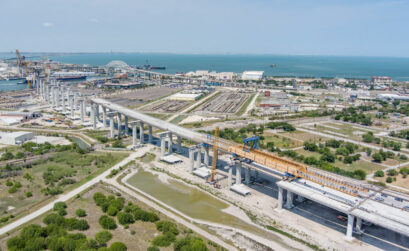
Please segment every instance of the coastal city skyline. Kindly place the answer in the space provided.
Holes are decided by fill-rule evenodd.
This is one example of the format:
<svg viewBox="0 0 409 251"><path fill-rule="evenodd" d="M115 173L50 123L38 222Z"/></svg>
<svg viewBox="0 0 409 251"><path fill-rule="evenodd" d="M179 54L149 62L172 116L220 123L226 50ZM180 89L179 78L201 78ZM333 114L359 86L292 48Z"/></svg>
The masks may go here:
<svg viewBox="0 0 409 251"><path fill-rule="evenodd" d="M405 26L409 21L407 14L409 7L409 1L364 0L358 1L318 1L266 1L262 0L252 1L187 1L183 0L167 1L123 1L119 3L110 0L92 1L60 1L42 0L33 2L25 0L16 2L7 0L0 4L4 11L0 19L5 25L0 32L5 39L0 42L0 51L11 51L18 47L22 52L127 52L201 54L252 54L297 55L360 56L409 57L409 49L407 45L409 35Z"/></svg>

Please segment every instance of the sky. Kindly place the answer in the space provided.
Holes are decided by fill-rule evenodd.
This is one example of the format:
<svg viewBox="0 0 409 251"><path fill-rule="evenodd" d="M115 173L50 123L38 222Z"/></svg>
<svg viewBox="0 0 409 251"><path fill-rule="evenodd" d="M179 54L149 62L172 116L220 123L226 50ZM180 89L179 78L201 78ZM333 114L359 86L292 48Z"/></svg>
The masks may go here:
<svg viewBox="0 0 409 251"><path fill-rule="evenodd" d="M409 57L409 0L144 0L0 0L0 52L18 50L27 52L143 52L201 54L262 54L307 55L372 56Z"/></svg>

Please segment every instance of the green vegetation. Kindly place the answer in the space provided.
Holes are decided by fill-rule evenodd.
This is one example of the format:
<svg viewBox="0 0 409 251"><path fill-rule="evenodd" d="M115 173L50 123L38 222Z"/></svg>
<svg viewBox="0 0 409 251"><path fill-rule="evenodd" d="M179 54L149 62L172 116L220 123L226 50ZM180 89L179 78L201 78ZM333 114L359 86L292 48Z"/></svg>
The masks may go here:
<svg viewBox="0 0 409 251"><path fill-rule="evenodd" d="M296 130L295 127L290 124L286 122L271 122L266 125L266 127L267 127L271 129L283 129L285 131L294 131Z"/></svg>
<svg viewBox="0 0 409 251"><path fill-rule="evenodd" d="M87 215L85 210L80 208L76 210L75 213L78 217L85 217Z"/></svg>
<svg viewBox="0 0 409 251"><path fill-rule="evenodd" d="M95 239L99 244L104 245L109 241L112 239L112 235L109 231L103 230L101 231L100 231L95 235Z"/></svg>
<svg viewBox="0 0 409 251"><path fill-rule="evenodd" d="M104 215L99 218L99 224L105 229L110 229L108 230L116 229L117 227L117 226L114 219L108 216Z"/></svg>
<svg viewBox="0 0 409 251"><path fill-rule="evenodd" d="M336 120L340 120L341 119L344 121L348 122L357 123L368 126L372 125L372 121L370 116L364 113L366 113L366 112L374 109L374 107L370 106L360 106L356 107L351 107L345 108L333 118Z"/></svg>
<svg viewBox="0 0 409 251"><path fill-rule="evenodd" d="M374 175L376 177L384 177L384 172L380 170L378 171L376 171Z"/></svg>

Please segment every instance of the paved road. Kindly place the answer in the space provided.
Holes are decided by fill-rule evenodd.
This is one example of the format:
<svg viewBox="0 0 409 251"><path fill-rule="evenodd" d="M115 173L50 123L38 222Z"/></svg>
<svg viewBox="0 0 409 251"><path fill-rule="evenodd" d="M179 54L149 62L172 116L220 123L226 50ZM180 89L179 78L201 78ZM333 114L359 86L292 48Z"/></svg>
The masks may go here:
<svg viewBox="0 0 409 251"><path fill-rule="evenodd" d="M34 212L19 219L7 225L0 228L0 236L30 221L52 209L55 203L62 201L66 201L72 198L76 195L87 189L100 181L110 173L112 169L115 169L126 164L130 161L135 159L135 158L143 156L147 152L151 149L146 147L147 148L142 148L137 152L133 153L126 158L103 173L91 180L77 188L71 191L66 194L60 195L58 198Z"/></svg>
<svg viewBox="0 0 409 251"><path fill-rule="evenodd" d="M255 95L254 96L251 102L248 106L245 112L242 116L243 117L247 117L250 110L254 108L255 103L257 99L260 94L259 92Z"/></svg>

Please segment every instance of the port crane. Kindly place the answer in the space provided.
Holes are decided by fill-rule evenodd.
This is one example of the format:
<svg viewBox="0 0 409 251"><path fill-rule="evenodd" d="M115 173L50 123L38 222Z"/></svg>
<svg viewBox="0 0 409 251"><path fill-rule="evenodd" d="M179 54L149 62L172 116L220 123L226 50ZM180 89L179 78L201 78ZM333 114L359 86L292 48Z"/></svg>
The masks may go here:
<svg viewBox="0 0 409 251"><path fill-rule="evenodd" d="M16 49L17 61L20 71L21 77L25 77L28 85L28 88L31 88L32 82L32 77L34 76L31 76L30 78L28 69L29 69L30 62L25 60L25 56L22 56L19 51L20 50Z"/></svg>

